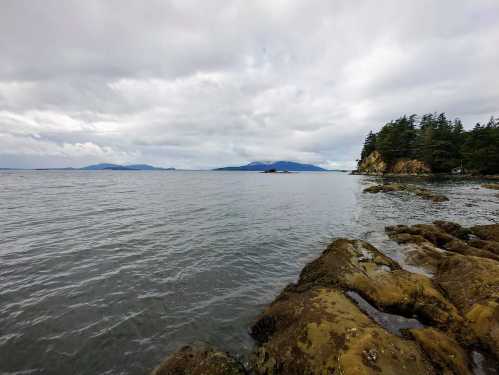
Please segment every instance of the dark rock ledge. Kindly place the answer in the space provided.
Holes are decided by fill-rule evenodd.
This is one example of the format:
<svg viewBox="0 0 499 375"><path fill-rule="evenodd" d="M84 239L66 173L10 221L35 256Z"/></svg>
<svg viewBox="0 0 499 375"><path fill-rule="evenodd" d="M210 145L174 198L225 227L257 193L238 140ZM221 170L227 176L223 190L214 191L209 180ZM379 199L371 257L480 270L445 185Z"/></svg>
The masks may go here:
<svg viewBox="0 0 499 375"><path fill-rule="evenodd" d="M449 200L446 196L442 195L436 194L429 190L424 188L408 184L390 183L386 183L388 184L374 185L364 189L364 193L377 193L382 192L386 193L393 192L406 192L414 194L419 197L423 199L429 200L436 203L441 202L447 201Z"/></svg>
<svg viewBox="0 0 499 375"><path fill-rule="evenodd" d="M407 272L396 262L365 241L342 239L335 240L320 257L305 266L297 283L288 285L275 300L260 315L250 329L250 333L257 343L246 370L227 354L205 346L198 348L184 348L170 356L153 374L157 375L240 374L248 373L265 375L290 374L353 374L496 374L499 346L499 225L477 226L468 229L450 222L436 222L431 225L399 226L386 228L390 237L403 245L412 263L428 269L435 275L431 278L422 274ZM474 358L484 355L486 365L474 362Z"/></svg>

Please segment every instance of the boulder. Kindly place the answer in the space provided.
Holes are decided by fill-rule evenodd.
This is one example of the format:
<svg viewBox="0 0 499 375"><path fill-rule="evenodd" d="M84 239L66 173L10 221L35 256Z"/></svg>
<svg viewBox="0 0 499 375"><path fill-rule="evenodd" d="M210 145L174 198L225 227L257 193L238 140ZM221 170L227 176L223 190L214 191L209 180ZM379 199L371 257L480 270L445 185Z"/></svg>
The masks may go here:
<svg viewBox="0 0 499 375"><path fill-rule="evenodd" d="M423 275L412 273L404 270L394 261L384 255L373 246L364 241L358 240L336 239L324 252L319 258L305 266L301 273L297 288L305 289L313 286L334 287L357 292L364 299L381 311L388 312L408 317L416 316L421 321L435 326L461 330L463 320L456 309L441 293L433 284L431 279Z"/></svg>
<svg viewBox="0 0 499 375"><path fill-rule="evenodd" d="M228 354L217 350L205 343L196 343L191 345L185 346L165 359L163 363L151 372L151 375L242 375L246 374L244 367L237 361Z"/></svg>
<svg viewBox="0 0 499 375"><path fill-rule="evenodd" d="M251 360L255 374L275 375L280 374L292 375L333 374L353 375L362 374L437 374L416 343L390 333L378 325L359 309L357 305L341 291L333 288L314 287L305 291L287 289L265 310L251 329L251 334L260 342Z"/></svg>

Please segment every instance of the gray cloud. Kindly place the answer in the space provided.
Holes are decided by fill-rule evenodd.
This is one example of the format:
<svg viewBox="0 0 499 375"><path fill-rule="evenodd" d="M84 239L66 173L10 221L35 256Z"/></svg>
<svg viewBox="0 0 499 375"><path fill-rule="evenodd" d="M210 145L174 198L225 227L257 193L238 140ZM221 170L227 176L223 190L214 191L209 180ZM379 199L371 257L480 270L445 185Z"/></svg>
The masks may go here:
<svg viewBox="0 0 499 375"><path fill-rule="evenodd" d="M78 166L94 162L142 162L184 168L206 168L263 159L290 159L333 167L351 167L359 152L365 133L402 114L445 111L452 117L460 116L468 126L499 113L499 49L499 4L496 0L458 1L299 1L54 1L7 0L2 2L0 16L0 165L25 167Z"/></svg>

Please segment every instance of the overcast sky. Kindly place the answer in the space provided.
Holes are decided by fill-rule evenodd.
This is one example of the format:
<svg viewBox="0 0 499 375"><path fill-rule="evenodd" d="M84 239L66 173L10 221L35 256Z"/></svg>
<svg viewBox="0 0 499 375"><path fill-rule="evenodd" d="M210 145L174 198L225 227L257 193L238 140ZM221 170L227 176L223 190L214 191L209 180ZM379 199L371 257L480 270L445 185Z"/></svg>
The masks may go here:
<svg viewBox="0 0 499 375"><path fill-rule="evenodd" d="M446 111L451 118L459 116L468 128L499 114L499 1L495 0L291 1L272 0L218 1L213 0L139 1L49 1L1 0L0 5L0 167L44 167L81 166L96 162L143 163L181 168L209 168L258 160L291 160L314 163L329 168L352 168L367 132L403 114Z"/></svg>

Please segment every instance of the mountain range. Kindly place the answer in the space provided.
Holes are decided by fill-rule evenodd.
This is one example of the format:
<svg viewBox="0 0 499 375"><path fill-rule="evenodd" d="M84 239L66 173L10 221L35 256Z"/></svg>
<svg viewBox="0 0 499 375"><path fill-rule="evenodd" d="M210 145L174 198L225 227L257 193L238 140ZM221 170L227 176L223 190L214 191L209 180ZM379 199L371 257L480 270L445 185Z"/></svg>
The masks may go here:
<svg viewBox="0 0 499 375"><path fill-rule="evenodd" d="M289 161L278 161L274 162L254 162L241 166L231 166L214 169L220 171L265 171L269 170L274 169L278 171L327 171L326 169L310 164L305 164Z"/></svg>
<svg viewBox="0 0 499 375"><path fill-rule="evenodd" d="M148 170L152 171L167 170L175 170L175 168L166 168L156 167L149 165L145 164L123 165L104 163L97 164L88 166L78 169L83 170Z"/></svg>

